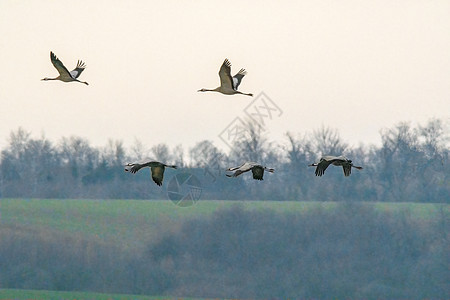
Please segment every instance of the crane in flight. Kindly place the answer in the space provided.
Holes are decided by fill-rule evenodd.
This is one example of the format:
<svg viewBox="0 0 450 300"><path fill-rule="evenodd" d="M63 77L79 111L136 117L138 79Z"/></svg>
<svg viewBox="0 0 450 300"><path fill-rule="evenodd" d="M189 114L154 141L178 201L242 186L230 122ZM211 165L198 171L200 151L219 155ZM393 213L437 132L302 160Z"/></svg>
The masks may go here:
<svg viewBox="0 0 450 300"><path fill-rule="evenodd" d="M64 82L70 82L74 81L82 83L88 85L88 83L77 79L84 70L86 67L85 63L80 60L78 60L77 64L74 70L73 70L69 72L67 68L64 65L56 56L53 52L50 52L50 58L53 65L57 70L59 72L59 76L54 78L50 78L46 77L41 80L47 81L50 80L60 80Z"/></svg>
<svg viewBox="0 0 450 300"><path fill-rule="evenodd" d="M142 164L136 163L128 163L125 168L125 171L129 172L134 174L144 167L150 167L151 172L151 176L153 180L158 186L162 185L165 168L167 167L176 169L178 167L174 165L168 165L160 162L154 161L150 161Z"/></svg>
<svg viewBox="0 0 450 300"><path fill-rule="evenodd" d="M274 169L263 166L255 162L246 162L241 165L237 167L233 167L226 170L229 171L235 171L232 175L226 174L227 177L236 177L242 174L251 170L252 172L253 178L256 180L263 180L264 171L266 170L269 172L274 173Z"/></svg>
<svg viewBox="0 0 450 300"><path fill-rule="evenodd" d="M308 166L314 166L316 167L315 174L316 176L320 176L324 175L325 171L330 164L334 165L335 166L342 166L343 168L344 176L350 176L352 167L357 169L359 170L363 169L362 167L353 165L352 160L350 160L343 156L324 156L320 159L319 163L314 163Z"/></svg>
<svg viewBox="0 0 450 300"><path fill-rule="evenodd" d="M228 59L225 59L219 71L220 82L220 86L214 89L207 89L203 88L197 91L200 92L208 92L206 91L215 92L219 92L226 95L243 94L241 95L254 96L250 93L243 93L237 90L243 78L247 73L245 69L241 69L237 74L232 77L231 74L231 64Z"/></svg>

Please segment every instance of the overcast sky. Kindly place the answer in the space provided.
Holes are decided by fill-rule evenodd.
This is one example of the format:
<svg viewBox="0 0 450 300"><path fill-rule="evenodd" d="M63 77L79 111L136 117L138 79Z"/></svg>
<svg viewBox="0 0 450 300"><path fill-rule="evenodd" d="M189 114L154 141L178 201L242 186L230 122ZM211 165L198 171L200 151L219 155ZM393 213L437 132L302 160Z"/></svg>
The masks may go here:
<svg viewBox="0 0 450 300"><path fill-rule="evenodd" d="M356 146L360 143L380 144L379 130L403 121L424 124L432 117L450 120L450 1L391 1L184 1L17 1L1 0L0 5L0 148L6 146L10 132L21 126L35 137L45 136L54 142L73 135L87 138L93 145L104 146L108 139L121 140L129 148L137 138L148 148L161 142L173 147L180 143L187 149L203 139L212 140L216 146L226 149L223 132L255 107L260 107L260 113L267 112L256 96L264 91L264 101L272 106L271 118L265 117L265 129L270 139L282 142L287 131L304 134L323 125L338 129L344 141ZM219 84L218 70L226 57L232 62L232 75L243 67L249 72L238 89L255 94L253 98L240 95L228 96L217 93L197 93L200 88L216 88ZM79 58L88 66L78 79L89 82L89 86L75 82L41 81L44 77L58 76L49 59L49 51L54 52L71 71Z"/></svg>

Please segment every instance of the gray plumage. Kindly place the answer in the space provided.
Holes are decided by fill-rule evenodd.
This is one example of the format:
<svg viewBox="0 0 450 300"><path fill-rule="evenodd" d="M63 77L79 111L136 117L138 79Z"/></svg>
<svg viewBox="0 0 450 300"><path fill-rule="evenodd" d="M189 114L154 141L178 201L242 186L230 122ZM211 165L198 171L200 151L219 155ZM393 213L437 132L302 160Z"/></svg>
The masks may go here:
<svg viewBox="0 0 450 300"><path fill-rule="evenodd" d="M232 77L231 74L231 64L228 59L225 59L219 71L220 83L221 85L215 89L201 89L197 92L205 92L210 91L215 92L219 92L226 95L240 94L250 96L254 95L250 93L243 93L237 90L243 78L247 73L245 69L241 69L237 74Z"/></svg>
<svg viewBox="0 0 450 300"><path fill-rule="evenodd" d="M241 165L237 167L233 167L226 170L229 171L235 171L232 175L226 174L227 177L236 177L242 174L251 170L252 172L253 178L256 180L263 180L264 171L266 170L269 172L273 173L274 169L266 167L254 162L246 162Z"/></svg>
<svg viewBox="0 0 450 300"><path fill-rule="evenodd" d="M350 160L343 156L324 156L320 159L319 163L314 163L308 166L314 166L316 167L315 174L317 176L322 176L329 165L331 164L335 166L341 166L343 167L343 171L345 176L350 176L352 167L360 170L364 168L357 166L353 166L352 160Z"/></svg>
<svg viewBox="0 0 450 300"><path fill-rule="evenodd" d="M55 78L50 78L46 77L41 80L47 81L50 80L60 80L64 82L70 82L74 81L82 83L83 83L87 85L89 84L86 82L81 81L77 79L84 70L86 67L85 63L80 60L78 60L77 64L74 70L73 70L69 72L67 68L64 65L56 56L53 52L50 52L50 58L53 65L57 70L59 72L59 76Z"/></svg>
<svg viewBox="0 0 450 300"><path fill-rule="evenodd" d="M128 163L125 168L125 171L129 172L134 174L144 167L150 167L151 171L151 176L153 180L158 186L162 185L165 168L167 167L176 169L178 167L174 165L169 165L159 162L155 161L151 161L146 163L141 164L137 163Z"/></svg>

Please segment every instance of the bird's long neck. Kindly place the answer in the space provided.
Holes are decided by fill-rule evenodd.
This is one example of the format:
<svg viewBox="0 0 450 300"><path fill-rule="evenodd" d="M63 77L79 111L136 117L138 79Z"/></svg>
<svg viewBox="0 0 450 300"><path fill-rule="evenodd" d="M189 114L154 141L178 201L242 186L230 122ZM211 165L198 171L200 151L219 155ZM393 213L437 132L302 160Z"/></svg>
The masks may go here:
<svg viewBox="0 0 450 300"><path fill-rule="evenodd" d="M90 85L86 82L84 82L77 79L75 79L75 81L86 84L86 85Z"/></svg>
<svg viewBox="0 0 450 300"><path fill-rule="evenodd" d="M252 96L254 95L251 93L244 93L239 91L235 91L238 93L244 95L253 97Z"/></svg>
<svg viewBox="0 0 450 300"><path fill-rule="evenodd" d="M206 89L204 88L198 91L205 92L219 92L219 86L218 88L212 89Z"/></svg>

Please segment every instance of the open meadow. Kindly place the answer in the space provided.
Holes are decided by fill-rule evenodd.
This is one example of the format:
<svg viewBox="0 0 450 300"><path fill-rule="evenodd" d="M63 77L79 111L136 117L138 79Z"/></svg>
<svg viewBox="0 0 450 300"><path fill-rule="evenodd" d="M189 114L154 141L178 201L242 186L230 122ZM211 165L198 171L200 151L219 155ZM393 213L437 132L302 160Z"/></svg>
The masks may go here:
<svg viewBox="0 0 450 300"><path fill-rule="evenodd" d="M125 248L130 245L134 247L151 239L157 230L175 230L185 221L197 217L210 216L216 211L238 205L250 210L256 210L267 209L282 213L303 213L316 209L332 209L338 206L336 202L269 201L213 201L203 200L190 207L178 207L168 200L147 201L143 200L87 200L73 199L69 200L49 199L0 199L0 225L19 225L35 229L40 228L60 231L66 234L80 234L88 238L94 238L101 241L112 241ZM363 203L358 205L373 207L380 212L409 214L414 218L421 220L428 220L439 214L440 210L449 211L449 206L444 204L404 203Z"/></svg>
<svg viewBox="0 0 450 300"><path fill-rule="evenodd" d="M86 292L72 292L36 290L5 289L0 289L0 300L66 300L136 300L169 300L173 299L182 300L189 300L202 299L200 298L176 298L156 296L142 296L138 295L116 294L109 294Z"/></svg>
<svg viewBox="0 0 450 300"><path fill-rule="evenodd" d="M137 200L66 200L44 199L0 199L0 299L163 299L193 297L222 298L269 298L274 295L291 298L342 296L388 298L440 297L448 294L446 280L448 273L445 250L448 240L449 204L397 203L351 203L283 201L199 201L191 207L178 207L168 200L151 201ZM148 295L148 297L126 296L121 294L136 295ZM88 291L105 294L84 293Z"/></svg>

